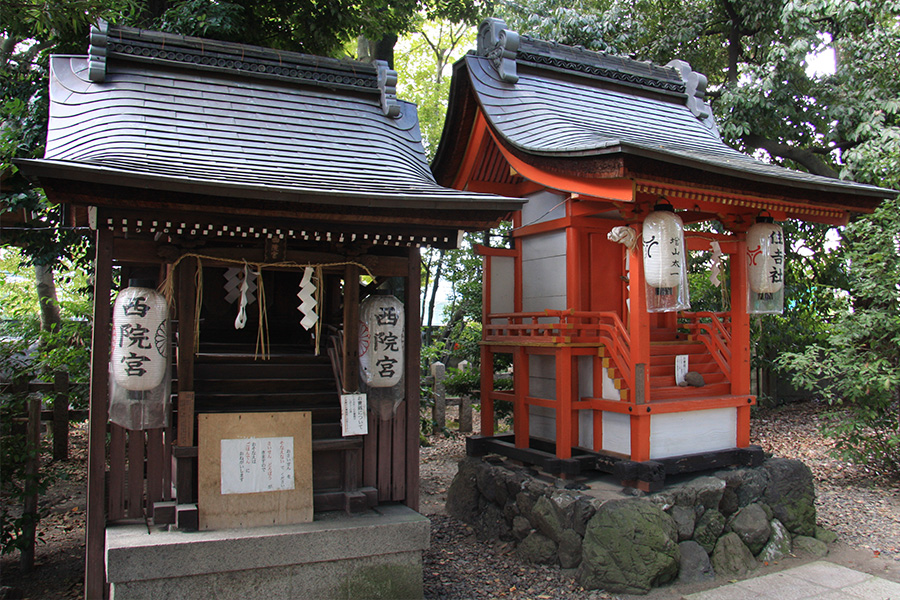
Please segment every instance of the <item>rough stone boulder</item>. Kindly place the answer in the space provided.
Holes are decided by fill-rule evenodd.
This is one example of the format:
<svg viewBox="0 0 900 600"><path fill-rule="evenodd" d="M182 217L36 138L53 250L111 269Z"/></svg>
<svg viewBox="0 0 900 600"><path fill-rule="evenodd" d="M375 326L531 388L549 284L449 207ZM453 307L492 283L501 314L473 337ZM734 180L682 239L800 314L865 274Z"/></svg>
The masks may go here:
<svg viewBox="0 0 900 600"><path fill-rule="evenodd" d="M748 547L752 554L757 555L767 543L772 532L770 520L763 507L755 502L739 510L729 521L728 528L739 536L743 543Z"/></svg>
<svg viewBox="0 0 900 600"><path fill-rule="evenodd" d="M541 496L534 505L531 512L531 519L534 527L547 537L558 543L564 528L564 518L561 510L558 504L546 496Z"/></svg>
<svg viewBox="0 0 900 600"><path fill-rule="evenodd" d="M678 578L679 583L689 584L712 580L715 576L708 554L701 546L692 540L679 542L680 556L680 562Z"/></svg>
<svg viewBox="0 0 900 600"><path fill-rule="evenodd" d="M588 524L582 547L582 562L577 575L578 583L587 589L603 589L607 591L621 593L647 593L652 588L672 581L678 573L680 555L677 543L677 532L673 520L656 505L637 499L608 501L600 506Z"/></svg>
<svg viewBox="0 0 900 600"><path fill-rule="evenodd" d="M798 460L790 459L770 459L763 465L768 474L768 484L763 500L772 510L775 517L784 524L787 529L796 535L814 536L816 529L815 495L812 474L808 466Z"/></svg>
<svg viewBox="0 0 900 600"><path fill-rule="evenodd" d="M675 523L678 533L678 540L679 542L691 539L694 533L694 529L696 521L696 511L692 508L677 505L672 507L667 511Z"/></svg>
<svg viewBox="0 0 900 600"><path fill-rule="evenodd" d="M717 510L707 510L698 520L694 529L693 539L702 546L707 553L711 553L713 550L719 537L724 529L726 522L725 516Z"/></svg>
<svg viewBox="0 0 900 600"><path fill-rule="evenodd" d="M473 458L467 458L460 461L458 465L458 471L448 490L446 505L447 512L453 517L471 525L475 523L479 514L480 495L477 483L478 472L481 468L481 461Z"/></svg>
<svg viewBox="0 0 900 600"><path fill-rule="evenodd" d="M812 537L804 536L796 536L793 540L793 550L796 554L812 556L818 558L826 556L829 551L826 543Z"/></svg>
<svg viewBox="0 0 900 600"><path fill-rule="evenodd" d="M770 522L771 530L771 534L769 539L765 546L757 557L759 561L768 562L779 560L792 552L792 546L791 535L780 521L774 519Z"/></svg>
<svg viewBox="0 0 900 600"><path fill-rule="evenodd" d="M539 564L556 564L557 560L558 546L554 541L538 532L532 532L520 543L516 549L516 554L524 561Z"/></svg>
<svg viewBox="0 0 900 600"><path fill-rule="evenodd" d="M719 539L711 556L711 563L717 575L724 576L735 575L742 576L757 568L758 564L748 548L741 540L737 534L731 532L725 534Z"/></svg>
<svg viewBox="0 0 900 600"><path fill-rule="evenodd" d="M559 543L558 553L560 565L563 569L570 569L575 568L581 563L582 557L582 550L583 540L573 529L566 529L562 534Z"/></svg>

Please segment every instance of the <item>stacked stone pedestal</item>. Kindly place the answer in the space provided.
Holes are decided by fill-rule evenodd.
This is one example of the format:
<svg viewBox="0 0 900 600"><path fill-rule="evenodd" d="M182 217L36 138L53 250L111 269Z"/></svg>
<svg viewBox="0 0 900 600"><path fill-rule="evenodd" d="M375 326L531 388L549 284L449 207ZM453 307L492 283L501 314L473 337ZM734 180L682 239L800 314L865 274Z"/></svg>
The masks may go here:
<svg viewBox="0 0 900 600"><path fill-rule="evenodd" d="M672 581L695 582L720 576L739 576L797 550L814 555L824 555L833 535L816 527L813 480L810 470L799 460L769 459L760 467L723 470L670 485L664 490L653 494L634 496L623 493L608 499L598 499L588 490L566 489L563 481L546 480L527 469L493 459L467 458L460 462L459 471L448 493L447 509L451 515L471 525L480 538L515 542L517 554L525 561L558 565L567 570L586 588L621 593L643 593Z"/></svg>

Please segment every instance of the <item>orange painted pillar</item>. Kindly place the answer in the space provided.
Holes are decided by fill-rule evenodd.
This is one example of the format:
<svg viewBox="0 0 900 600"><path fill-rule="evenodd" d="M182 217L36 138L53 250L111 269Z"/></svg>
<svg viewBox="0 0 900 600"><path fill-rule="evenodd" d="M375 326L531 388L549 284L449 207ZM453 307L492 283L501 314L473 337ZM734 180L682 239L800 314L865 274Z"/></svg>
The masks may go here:
<svg viewBox="0 0 900 600"><path fill-rule="evenodd" d="M573 443L573 392L578 383L574 381L576 373L573 367L573 352L571 347L563 347L556 351L556 453L557 457L566 459L571 457L571 451Z"/></svg>
<svg viewBox="0 0 900 600"><path fill-rule="evenodd" d="M525 400L529 390L529 357L524 347L517 347L513 356L514 386L514 426L515 444L517 448L528 448L530 444L530 422L528 408Z"/></svg>
<svg viewBox="0 0 900 600"><path fill-rule="evenodd" d="M750 442L750 379L751 375L750 362L750 322L747 301L748 271L747 267L745 234L741 233L736 244L736 252L731 263L731 293L732 343L731 384L732 394L748 396L748 404L737 407L736 447L747 447Z"/></svg>
<svg viewBox="0 0 900 600"><path fill-rule="evenodd" d="M632 403L645 403L650 401L649 390L650 334L650 324L649 315L646 310L646 306L642 257L642 249L639 243L630 253L629 270L629 296L628 327L630 338L631 361L633 372L630 384L628 401ZM641 231L638 224L637 228L639 236Z"/></svg>
<svg viewBox="0 0 900 600"><path fill-rule="evenodd" d="M480 350L481 370L480 390L481 410L481 435L489 437L494 435L494 406L492 394L494 389L493 380L493 353L488 346L483 345Z"/></svg>
<svg viewBox="0 0 900 600"><path fill-rule="evenodd" d="M641 462L650 460L650 422L651 417L649 413L645 412L641 414L632 414L630 418L631 426L631 460ZM634 410L640 410L637 406Z"/></svg>
<svg viewBox="0 0 900 600"><path fill-rule="evenodd" d="M650 316L646 309L645 285L642 256L642 247L640 243L630 252L629 273L629 303L630 307L628 321L631 349L631 362L633 371L632 384L629 393L628 401L634 405L634 412L630 418L631 430L631 459L638 462L650 459L650 415L637 413L650 399L649 379L650 351ZM640 237L641 225L636 225L637 232Z"/></svg>

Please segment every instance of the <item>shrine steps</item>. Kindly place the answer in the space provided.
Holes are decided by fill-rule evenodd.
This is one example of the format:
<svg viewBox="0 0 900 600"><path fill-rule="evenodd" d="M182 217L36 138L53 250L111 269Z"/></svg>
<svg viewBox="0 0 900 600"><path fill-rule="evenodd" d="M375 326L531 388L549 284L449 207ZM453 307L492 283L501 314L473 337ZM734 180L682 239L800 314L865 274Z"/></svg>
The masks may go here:
<svg viewBox="0 0 900 600"><path fill-rule="evenodd" d="M671 339L650 342L650 381L651 399L701 398L727 395L731 393L731 386L728 379L702 342ZM705 384L701 387L677 386L675 374L675 362L678 355L688 355L688 370L702 375Z"/></svg>
<svg viewBox="0 0 900 600"><path fill-rule="evenodd" d="M340 399L330 359L325 353L315 356L311 348L272 345L266 358L259 357L254 346L247 344L210 344L202 346L195 358L194 372L195 412L262 412L309 411L312 418L312 434L314 507L316 511L339 510L358 512L377 504L377 492L372 488L361 487L363 437L342 437Z"/></svg>

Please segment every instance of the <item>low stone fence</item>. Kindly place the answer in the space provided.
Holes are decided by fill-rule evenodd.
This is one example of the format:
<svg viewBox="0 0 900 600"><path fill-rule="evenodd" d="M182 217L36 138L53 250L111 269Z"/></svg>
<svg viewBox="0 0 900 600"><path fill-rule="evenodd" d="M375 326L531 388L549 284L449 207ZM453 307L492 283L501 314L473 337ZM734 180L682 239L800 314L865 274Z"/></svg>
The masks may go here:
<svg viewBox="0 0 900 600"><path fill-rule="evenodd" d="M630 495L606 482L603 494L592 489L565 489L566 481L548 479L529 469L512 465L496 457L464 459L448 492L447 512L472 526L479 538L515 542L517 554L527 562L561 565L586 589L601 589L617 593L642 593L675 580L689 584L721 576L743 576L764 562L776 560L792 552L824 556L835 535L817 527L812 473L800 460L768 459L761 467L728 469L670 484L658 493Z"/></svg>

